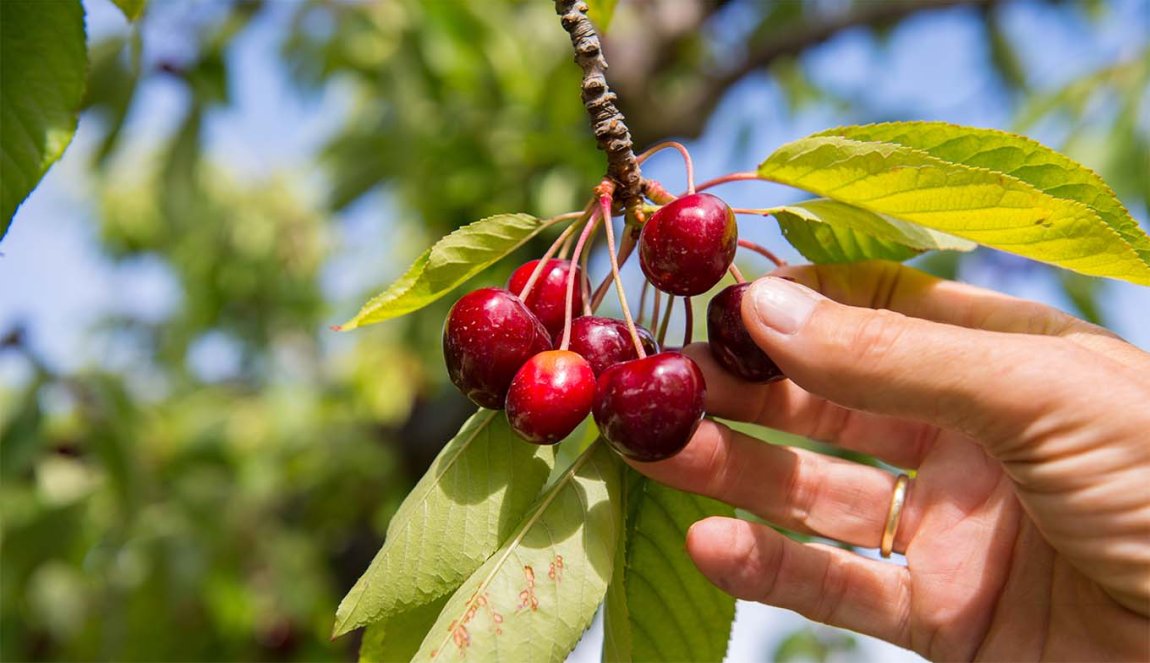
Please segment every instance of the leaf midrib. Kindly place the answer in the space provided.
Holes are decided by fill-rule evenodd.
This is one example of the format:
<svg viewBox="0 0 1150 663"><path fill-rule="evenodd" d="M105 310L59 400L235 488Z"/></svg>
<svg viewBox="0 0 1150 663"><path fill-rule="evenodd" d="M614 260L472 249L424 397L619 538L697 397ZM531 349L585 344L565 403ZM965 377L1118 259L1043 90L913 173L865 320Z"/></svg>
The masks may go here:
<svg viewBox="0 0 1150 663"><path fill-rule="evenodd" d="M476 588L473 595L477 597L482 596L490 584L499 573L506 562L517 549L527 532L531 530L543 515L560 492L569 485L574 476L590 459L601 444L601 440L596 440L581 454L546 493L534 511L516 533L504 551L494 564L491 570ZM447 650L446 646L451 637L450 629L433 652L432 659L437 661L440 652ZM465 610L470 609L471 599L465 605Z"/></svg>

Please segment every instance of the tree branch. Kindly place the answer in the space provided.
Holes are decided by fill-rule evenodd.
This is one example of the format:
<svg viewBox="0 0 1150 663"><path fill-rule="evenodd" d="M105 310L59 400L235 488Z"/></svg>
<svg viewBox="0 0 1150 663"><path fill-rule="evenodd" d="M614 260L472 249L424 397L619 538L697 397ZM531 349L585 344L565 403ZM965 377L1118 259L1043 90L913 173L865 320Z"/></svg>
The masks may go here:
<svg viewBox="0 0 1150 663"><path fill-rule="evenodd" d="M599 37L591 21L586 15L589 6L582 0L555 0L556 13L560 15L563 28L569 33L575 53L575 62L582 68L581 98L590 117L592 129L599 147L607 156L607 177L616 184L615 198L629 211L641 205L641 173L634 154L632 138L624 117L615 104L616 96L609 87L605 75L608 64L603 56Z"/></svg>

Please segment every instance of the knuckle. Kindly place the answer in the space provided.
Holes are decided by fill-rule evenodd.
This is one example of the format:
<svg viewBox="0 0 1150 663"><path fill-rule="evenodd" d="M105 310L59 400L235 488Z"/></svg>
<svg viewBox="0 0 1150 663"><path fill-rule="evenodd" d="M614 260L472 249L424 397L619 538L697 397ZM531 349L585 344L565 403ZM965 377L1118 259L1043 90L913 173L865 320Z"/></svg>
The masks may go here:
<svg viewBox="0 0 1150 663"><path fill-rule="evenodd" d="M905 316L886 310L876 310L866 314L849 338L849 347L844 349L857 360L866 363L883 362L891 356L900 342L905 326Z"/></svg>
<svg viewBox="0 0 1150 663"><path fill-rule="evenodd" d="M811 516L814 506L817 502L822 482L816 478L817 471L811 466L816 462L813 457L806 457L801 454L793 454L794 463L791 471L788 476L785 490L786 502L789 506L789 515L791 520L802 527L810 529Z"/></svg>
<svg viewBox="0 0 1150 663"><path fill-rule="evenodd" d="M832 620L842 604L849 585L849 569L845 560L840 555L828 554L823 577L820 583L820 596L812 611L811 618L822 623L828 623Z"/></svg>

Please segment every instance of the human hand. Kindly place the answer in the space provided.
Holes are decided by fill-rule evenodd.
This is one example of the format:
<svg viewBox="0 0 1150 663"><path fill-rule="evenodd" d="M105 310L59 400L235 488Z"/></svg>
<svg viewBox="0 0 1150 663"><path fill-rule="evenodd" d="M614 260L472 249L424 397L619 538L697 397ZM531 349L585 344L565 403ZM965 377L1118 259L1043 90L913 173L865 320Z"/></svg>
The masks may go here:
<svg viewBox="0 0 1150 663"><path fill-rule="evenodd" d="M894 263L788 267L777 271L813 289L776 278L759 279L744 296L743 316L751 335L791 379L767 385L747 385L718 368L704 342L685 348L707 376L707 412L826 441L914 471L893 550L906 554L907 566L872 560L836 547L795 542L764 525L715 517L695 523L687 535L687 550L703 574L732 595L797 611L809 618L875 636L934 659L1150 659L1150 377L1150 357L1107 331L1036 303L934 278ZM802 450L767 444L707 420L680 454L669 460L632 466L658 481L730 502L784 528L864 547L879 547L896 477L881 469Z"/></svg>

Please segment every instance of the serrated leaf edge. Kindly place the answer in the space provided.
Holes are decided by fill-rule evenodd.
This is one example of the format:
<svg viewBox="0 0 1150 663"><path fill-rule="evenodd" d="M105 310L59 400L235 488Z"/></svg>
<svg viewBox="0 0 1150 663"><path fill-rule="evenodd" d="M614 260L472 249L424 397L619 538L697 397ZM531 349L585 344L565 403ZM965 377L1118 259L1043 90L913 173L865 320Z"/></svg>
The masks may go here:
<svg viewBox="0 0 1150 663"><path fill-rule="evenodd" d="M763 173L763 166L780 151L789 146L814 138L829 138L857 145L881 145L896 151L906 151L945 167L964 169L997 176L1013 182L1032 191L1035 195L1057 201L1061 205L1066 205L1072 208L1080 208L1093 218L1100 229L1112 235L1125 250L1128 258L1133 257L1134 261L1146 268L1147 274L1150 275L1150 265L1147 265L1135 248L1114 228L1103 220L1096 210L1089 206L1076 200L1056 197L1010 174L988 168L947 161L934 156L923 150L895 143L880 141L859 141L839 136L813 136L793 141L783 145L760 163L756 170L757 175L761 179L796 188L820 195L820 193L789 182L783 181ZM840 201L876 214L885 214L863 203ZM939 231L962 237L950 229ZM932 227L911 221L906 222L925 227ZM813 147L800 153L796 156L813 151ZM1082 256L1076 260L1093 256ZM826 196L834 200L839 200L830 196Z"/></svg>
<svg viewBox="0 0 1150 663"><path fill-rule="evenodd" d="M490 410L487 418L477 423L475 429L470 436L463 442L459 446L450 457L446 459L437 473L418 498L416 503L425 499L439 483L441 479L458 460L463 453L494 420L500 411ZM348 626L349 617L356 612L365 592L361 591L343 618L339 617L343 603L337 609L337 620L333 629L332 640L356 628L380 621L388 615L369 621ZM389 525L386 540L390 540L410 526L413 521L409 520L403 523L394 533ZM433 597L432 600L447 593L452 590L447 590ZM351 592L356 588L354 584Z"/></svg>
<svg viewBox="0 0 1150 663"><path fill-rule="evenodd" d="M560 492L569 485L574 476L594 455L603 444L601 437L590 445L553 484L536 504L534 511L530 514L515 534L504 547L502 553L486 576L477 587L474 593L476 597L481 597L507 561L522 541L528 531L537 523ZM431 660L438 660L439 653L449 649L445 646L452 639L449 631L440 643L432 651ZM464 614L472 607L477 598L473 598L464 604Z"/></svg>

